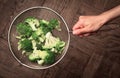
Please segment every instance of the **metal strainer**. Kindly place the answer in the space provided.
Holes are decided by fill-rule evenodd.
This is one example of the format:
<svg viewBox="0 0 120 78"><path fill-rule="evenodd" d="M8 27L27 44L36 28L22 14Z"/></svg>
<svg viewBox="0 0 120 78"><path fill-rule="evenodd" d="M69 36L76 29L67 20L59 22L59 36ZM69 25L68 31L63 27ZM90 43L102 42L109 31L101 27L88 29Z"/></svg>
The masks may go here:
<svg viewBox="0 0 120 78"><path fill-rule="evenodd" d="M55 11L47 7L35 6L37 7L32 7L25 10L20 13L15 17L10 26L8 33L8 42L10 50L12 54L17 61L24 66L25 66L32 69L46 69L51 67L55 65L62 60L62 59L65 55L69 46L70 38L69 30L67 25L65 21L62 16ZM66 42L65 48L64 49L61 55L59 55L56 59L55 63L51 65L49 65L41 66L35 63L29 61L27 57L24 55L23 55L21 51L18 51L17 46L18 46L17 42L18 44L18 39L16 39L17 32L16 29L16 25L24 20L25 18L30 17L30 16L35 17L39 19L51 20L49 19L53 18L58 19L60 22L60 26L62 30L61 32L57 31L53 31L52 33L56 36L60 37L60 39Z"/></svg>

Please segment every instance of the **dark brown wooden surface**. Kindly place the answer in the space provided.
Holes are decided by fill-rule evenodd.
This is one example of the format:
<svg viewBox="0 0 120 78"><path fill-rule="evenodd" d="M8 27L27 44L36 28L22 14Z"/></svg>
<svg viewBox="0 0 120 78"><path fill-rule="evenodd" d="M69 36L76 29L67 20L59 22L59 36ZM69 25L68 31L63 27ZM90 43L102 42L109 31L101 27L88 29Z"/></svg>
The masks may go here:
<svg viewBox="0 0 120 78"><path fill-rule="evenodd" d="M99 14L116 6L120 4L120 0L0 0L0 78L120 78L120 27L114 24L111 24L103 26L100 31L99 31L95 34L88 37L81 38L76 36L71 35L71 39L69 48L67 53L61 62L60 62L55 66L51 68L44 70L33 70L25 67L19 64L13 57L9 49L7 41L7 35L10 24L15 16L20 12L25 9L34 6L46 6L51 8L55 10L60 14L63 16L69 27L70 30L72 27L78 19L79 15L92 15ZM108 23L116 23L120 26L120 17L116 18Z"/></svg>

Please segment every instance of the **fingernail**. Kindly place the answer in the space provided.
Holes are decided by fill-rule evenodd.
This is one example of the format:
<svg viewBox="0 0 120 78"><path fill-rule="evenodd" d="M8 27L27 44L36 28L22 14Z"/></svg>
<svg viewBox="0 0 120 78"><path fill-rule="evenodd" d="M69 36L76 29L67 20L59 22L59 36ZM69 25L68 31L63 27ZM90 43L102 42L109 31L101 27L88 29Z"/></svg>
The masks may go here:
<svg viewBox="0 0 120 78"><path fill-rule="evenodd" d="M76 31L71 32L75 35L76 33Z"/></svg>

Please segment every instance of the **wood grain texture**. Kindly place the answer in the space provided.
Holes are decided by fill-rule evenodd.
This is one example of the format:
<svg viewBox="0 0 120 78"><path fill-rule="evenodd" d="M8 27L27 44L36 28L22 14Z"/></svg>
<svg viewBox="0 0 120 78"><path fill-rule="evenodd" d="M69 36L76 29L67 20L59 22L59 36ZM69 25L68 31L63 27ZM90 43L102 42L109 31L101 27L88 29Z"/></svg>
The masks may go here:
<svg viewBox="0 0 120 78"><path fill-rule="evenodd" d="M9 49L7 41L7 35L10 24L16 15L23 10L30 7L35 6L45 6L53 9L63 16L68 25L71 31L72 27L78 19L79 15L94 15L99 14L116 6L120 4L120 0L69 0L10 0L0 0L0 50L0 78L120 78L120 27L119 27L115 24L104 25L99 31L92 35L87 37L82 38L75 36L74 37L71 33L71 39L69 48L67 53L61 62L60 62L55 66L51 68L44 70L33 70L25 67L19 64L13 57ZM118 23L119 26L120 24L120 17L116 18L108 23Z"/></svg>

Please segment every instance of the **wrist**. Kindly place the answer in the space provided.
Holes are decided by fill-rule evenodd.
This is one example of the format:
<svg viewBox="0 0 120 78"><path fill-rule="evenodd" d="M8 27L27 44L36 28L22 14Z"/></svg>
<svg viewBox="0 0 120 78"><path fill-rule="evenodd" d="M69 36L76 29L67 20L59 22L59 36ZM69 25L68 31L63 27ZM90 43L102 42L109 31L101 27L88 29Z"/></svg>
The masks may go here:
<svg viewBox="0 0 120 78"><path fill-rule="evenodd" d="M107 17L101 14L100 15L99 14L97 18L98 20L99 27L102 27L108 20L108 18L105 18Z"/></svg>
<svg viewBox="0 0 120 78"><path fill-rule="evenodd" d="M112 18L108 15L110 14L104 13L103 13L99 15L100 20L101 18L101 23L104 24L110 20Z"/></svg>

